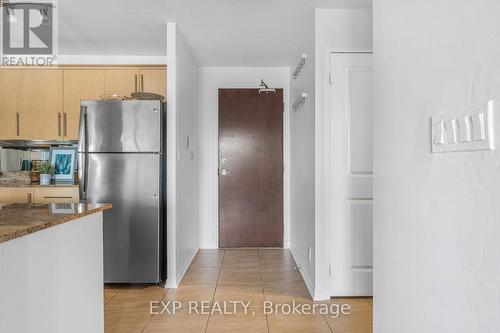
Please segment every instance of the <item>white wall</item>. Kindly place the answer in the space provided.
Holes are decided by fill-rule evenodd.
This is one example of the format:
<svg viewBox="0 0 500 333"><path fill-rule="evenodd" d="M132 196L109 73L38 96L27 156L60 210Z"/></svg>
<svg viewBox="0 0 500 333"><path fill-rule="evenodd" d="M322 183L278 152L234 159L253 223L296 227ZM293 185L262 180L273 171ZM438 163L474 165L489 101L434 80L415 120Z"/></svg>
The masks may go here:
<svg viewBox="0 0 500 333"><path fill-rule="evenodd" d="M375 267L375 333L422 332L432 333L451 332L472 332L491 333L500 331L500 171L500 156L498 152L430 154L430 117L435 113L451 110L459 110L463 105L473 102L483 102L500 96L500 39L498 20L500 2L496 0L459 1L455 0L423 0L419 1L377 0L374 5L375 75L374 159L375 177L374 191L375 205L374 215ZM497 147L499 142L499 111L497 103L496 117Z"/></svg>
<svg viewBox="0 0 500 333"><path fill-rule="evenodd" d="M133 65L152 64L156 64L161 65L166 64L166 56L133 56L111 55L106 56L100 55L60 55L58 58L58 64L65 65L81 65L101 64L110 65Z"/></svg>
<svg viewBox="0 0 500 333"><path fill-rule="evenodd" d="M168 282L167 287L177 287L199 247L198 230L198 66L196 60L191 53L175 23L167 23L167 30L167 116L167 189L168 261ZM189 147L187 142L189 136Z"/></svg>
<svg viewBox="0 0 500 333"><path fill-rule="evenodd" d="M296 260L302 267L301 271L309 290L315 299L325 299L330 298L328 268L329 262L328 245L329 241L328 218L327 214L330 204L325 202L326 194L325 143L326 137L325 128L328 112L328 97L324 91L328 84L328 78L330 51L372 50L372 9L316 9L315 14L305 32L304 37L291 64L291 72L295 69L300 57L305 52L308 56L306 66L297 80L291 80L291 103L304 91L310 96L304 109L291 115L291 248ZM309 248L312 249L312 260L309 260Z"/></svg>
<svg viewBox="0 0 500 333"><path fill-rule="evenodd" d="M288 179L289 169L285 166L289 165L288 142L288 113L289 67L247 67L243 68L227 67L200 67L199 72L199 104L200 108L199 131L199 208L200 248L218 248L218 177L217 173L218 163L218 88L257 88L262 78L270 87L283 88L285 97L284 134L285 138L284 143L285 175L284 180L285 185L284 198L284 217L285 229L284 244L286 248L289 244L289 200Z"/></svg>
<svg viewBox="0 0 500 333"><path fill-rule="evenodd" d="M372 8L366 9L316 9L316 45L318 49L331 49L339 48L339 50L351 50L371 48L373 43L372 33L373 21Z"/></svg>
<svg viewBox="0 0 500 333"><path fill-rule="evenodd" d="M312 19L306 31L297 52L290 65L292 74L300 60L302 53L307 55L305 66L298 77L290 80L290 106L304 92L309 94L306 103L300 111L290 111L290 145L291 171L290 176L291 192L290 205L291 209L290 218L291 249L298 266L302 266L301 272L310 292L314 294L314 279L315 275L314 266L314 251L315 241L314 237L315 221L314 203L315 198L314 173L315 163L314 159L315 153L315 35L314 18ZM309 262L309 248L311 249L313 256Z"/></svg>

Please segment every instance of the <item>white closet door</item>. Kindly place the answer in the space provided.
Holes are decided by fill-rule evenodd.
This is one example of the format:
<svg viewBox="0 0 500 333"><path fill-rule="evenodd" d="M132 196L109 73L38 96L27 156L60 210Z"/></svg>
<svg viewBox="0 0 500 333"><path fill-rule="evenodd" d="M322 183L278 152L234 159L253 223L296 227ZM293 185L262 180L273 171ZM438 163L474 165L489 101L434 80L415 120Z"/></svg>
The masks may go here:
<svg viewBox="0 0 500 333"><path fill-rule="evenodd" d="M332 78L331 93L330 155L331 177L331 205L332 231L331 296L372 296L373 272L373 206L372 129L372 53L345 53L331 55Z"/></svg>

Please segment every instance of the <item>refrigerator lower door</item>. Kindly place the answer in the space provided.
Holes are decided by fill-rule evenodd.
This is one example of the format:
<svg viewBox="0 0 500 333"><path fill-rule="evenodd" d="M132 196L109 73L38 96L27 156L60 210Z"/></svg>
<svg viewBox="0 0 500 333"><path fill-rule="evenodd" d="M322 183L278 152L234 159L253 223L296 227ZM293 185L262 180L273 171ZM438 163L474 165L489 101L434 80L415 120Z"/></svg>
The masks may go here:
<svg viewBox="0 0 500 333"><path fill-rule="evenodd" d="M160 245L161 201L160 172L161 154L120 154L109 153L105 154L87 154L86 197L88 203L109 203L113 205L112 209L104 212L103 230L104 234L104 279L106 283L156 283L160 281Z"/></svg>

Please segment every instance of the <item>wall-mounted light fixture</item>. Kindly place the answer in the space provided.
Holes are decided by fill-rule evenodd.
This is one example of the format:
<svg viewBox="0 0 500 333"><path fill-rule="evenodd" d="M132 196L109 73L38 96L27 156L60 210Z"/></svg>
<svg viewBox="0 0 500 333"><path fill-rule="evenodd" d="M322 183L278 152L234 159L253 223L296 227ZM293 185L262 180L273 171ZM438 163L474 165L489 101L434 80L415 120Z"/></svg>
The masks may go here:
<svg viewBox="0 0 500 333"><path fill-rule="evenodd" d="M292 75L293 80L294 79L298 79L297 78L304 67L306 63L307 54L302 54L301 59L295 70Z"/></svg>
<svg viewBox="0 0 500 333"><path fill-rule="evenodd" d="M300 97L296 99L292 106L293 111L296 112L298 111L305 105L308 94L303 92Z"/></svg>
<svg viewBox="0 0 500 333"><path fill-rule="evenodd" d="M269 88L269 87L261 78L261 81L259 87L259 93L264 93L268 94L270 93L274 93L277 91L273 88Z"/></svg>
<svg viewBox="0 0 500 333"><path fill-rule="evenodd" d="M17 18L15 13L15 9L19 8L23 8L27 6L31 8L38 9L40 13L40 19L43 24L50 23L47 22L49 15L49 9L54 8L54 5L50 3L28 2L12 2L9 0L0 0L0 8L4 8L7 14L8 18L10 22L18 22L18 18Z"/></svg>

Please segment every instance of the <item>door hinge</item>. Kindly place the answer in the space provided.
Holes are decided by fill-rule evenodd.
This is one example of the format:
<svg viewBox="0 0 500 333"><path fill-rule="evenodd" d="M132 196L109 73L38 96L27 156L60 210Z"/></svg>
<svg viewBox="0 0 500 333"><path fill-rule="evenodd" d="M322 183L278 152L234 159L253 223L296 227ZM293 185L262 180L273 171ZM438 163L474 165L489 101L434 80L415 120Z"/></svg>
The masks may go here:
<svg viewBox="0 0 500 333"><path fill-rule="evenodd" d="M329 77L328 81L329 79L329 84L332 85L333 81L332 75L333 74L329 73Z"/></svg>
<svg viewBox="0 0 500 333"><path fill-rule="evenodd" d="M329 265L329 271L328 269L329 275L330 276L332 276L332 267L333 266Z"/></svg>

